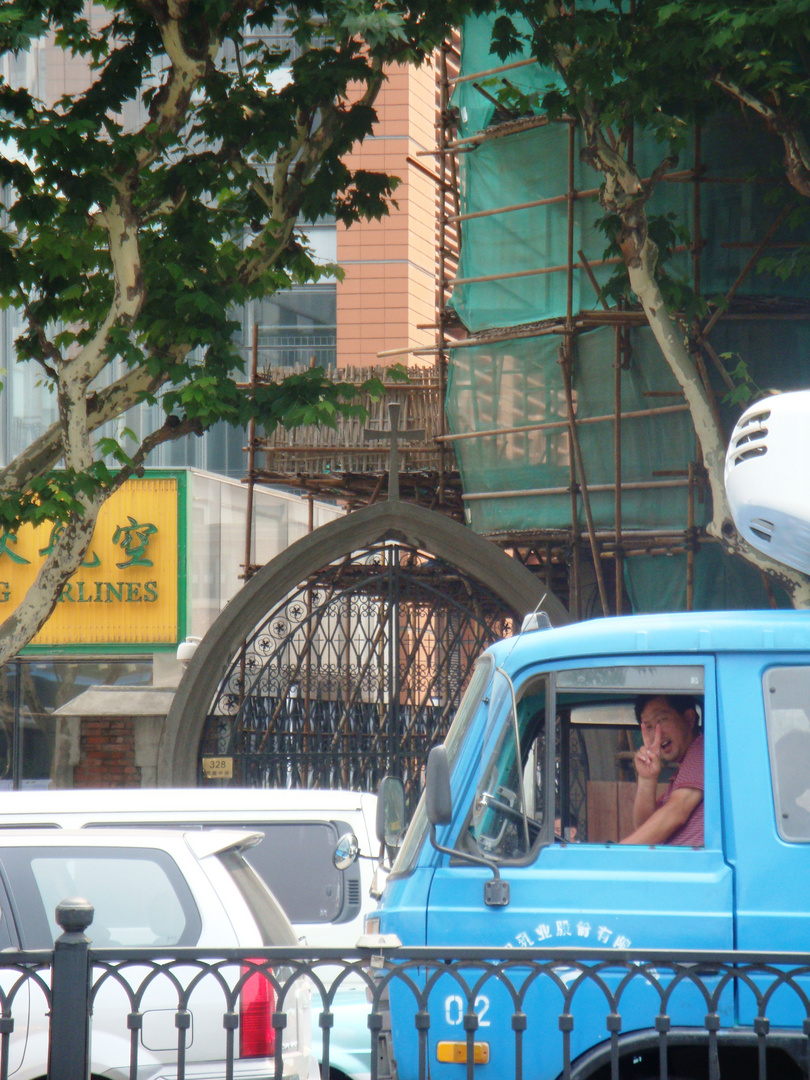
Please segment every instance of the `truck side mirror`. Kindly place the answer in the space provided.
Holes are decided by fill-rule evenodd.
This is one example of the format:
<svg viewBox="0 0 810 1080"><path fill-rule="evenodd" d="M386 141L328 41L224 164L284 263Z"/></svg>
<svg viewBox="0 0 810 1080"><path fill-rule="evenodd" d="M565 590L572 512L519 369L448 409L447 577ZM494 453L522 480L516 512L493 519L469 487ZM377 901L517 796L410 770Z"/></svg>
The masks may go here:
<svg viewBox="0 0 810 1080"><path fill-rule="evenodd" d="M484 901L487 906L507 906L510 901L510 887L508 882L500 878L499 869L495 862L482 856L478 856L462 850L448 848L439 844L436 838L436 825L449 824L452 820L452 798L446 748L442 744L431 749L427 762L425 795L427 816L431 826L430 833L430 843L438 851L474 864L486 866L493 872L493 879L484 883Z"/></svg>
<svg viewBox="0 0 810 1080"><path fill-rule="evenodd" d="M443 744L432 748L429 754L426 770L426 786L425 790L427 817L433 826L451 823L452 817L452 800L448 762L446 749Z"/></svg>
<svg viewBox="0 0 810 1080"><path fill-rule="evenodd" d="M403 782L400 778L390 775L385 775L379 784L375 824L377 839L384 846L390 857L396 852L401 845L406 825L405 795Z"/></svg>

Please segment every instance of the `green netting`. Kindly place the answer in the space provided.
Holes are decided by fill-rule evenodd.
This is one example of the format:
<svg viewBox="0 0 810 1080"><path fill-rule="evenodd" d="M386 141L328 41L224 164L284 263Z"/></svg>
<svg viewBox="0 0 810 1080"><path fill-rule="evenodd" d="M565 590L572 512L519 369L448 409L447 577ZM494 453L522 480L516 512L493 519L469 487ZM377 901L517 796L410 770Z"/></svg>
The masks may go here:
<svg viewBox="0 0 810 1080"><path fill-rule="evenodd" d="M568 126L556 124L487 142L460 158L459 169L462 214L474 213L546 199L558 199L550 204L464 220L458 279L491 278L456 285L450 302L471 333L492 327L508 327L565 315L567 299L568 208L564 197L568 181ZM735 282L779 210L773 203L773 185L752 182L724 183L727 179L745 176L763 149L763 134L740 121L711 124L702 136L702 153L707 179L700 187L702 250L700 261L700 286L705 295L725 294ZM575 132L574 185L577 192L594 191L591 196L578 198L574 205L574 262L579 264L582 250L602 287L613 269L601 264L605 251L605 237L594 226L602 214L595 192L600 177L580 161L581 132ZM661 182L647 206L650 215L673 214L676 220L692 232L695 189L691 183ZM795 298L804 296L805 282L801 276L785 280L755 271L744 279L739 296ZM572 311L599 306L595 290L582 269L574 269ZM639 138L637 153L639 171L646 177L660 161L661 148ZM671 260L667 267L674 276L691 278L691 257L684 253ZM797 241L796 231L784 224L771 241L776 245ZM694 161L692 150L682 156L682 167L691 167Z"/></svg>
<svg viewBox="0 0 810 1080"><path fill-rule="evenodd" d="M568 234L569 133L567 124L556 123L484 142L459 157L461 213L479 215L461 222L461 260L451 302L470 333L562 318L568 308ZM769 299L805 299L805 278L783 280L755 271L739 278L780 209L778 187L754 175L782 161L780 145L759 123L741 118L717 119L703 129L700 147L700 288L705 296L725 295L734 284L740 297L757 298L761 314L721 320L711 333L715 353L744 357L757 385L788 390L807 385L810 321L767 318ZM471 527L484 534L572 528L570 494L519 494L568 488L570 447L564 425L553 429L488 436L455 442L465 493L496 496L465 502ZM558 354L561 337L554 334L452 351L446 412L453 432L485 431L565 419L565 406ZM686 486L633 489L632 485L683 477L697 453L691 419L688 412L625 420L621 428L622 530L683 530L688 526ZM584 467L596 529L615 527L613 422L588 423L590 417L613 415L614 330L605 328L578 335L575 341L575 396ZM757 571L710 548L700 548L695 559L695 606L699 608L761 606L770 602ZM638 411L683 400L649 330L639 328L631 333L631 365L622 375L622 410ZM580 162L581 132L575 131L573 162L573 263L584 254L601 288L613 269L602 263L606 241L594 225L602 214L595 192L602 177ZM686 606L685 560L675 557L627 559L625 575L634 610L673 610ZM694 236L696 188L693 182L660 181L647 207L650 215L670 214ZM493 16L467 22L462 39L462 75L489 70L502 62L489 51ZM454 96L464 137L488 126L494 105L470 81L458 84ZM476 81L495 96L502 78L528 93L550 84L549 73L534 63ZM649 176L668 151L637 131L634 160L642 177ZM573 271L570 301L573 312L600 306L594 286L582 268ZM668 263L669 272L694 284L692 256L684 251ZM770 239L776 246L810 240L785 223ZM678 170L690 170L696 163L694 142L683 151ZM706 523L708 505L695 506L695 525ZM717 370L710 370L719 398L727 389ZM577 502L577 524L585 528L582 499ZM502 210L545 199L544 206ZM727 408L729 429L736 418Z"/></svg>
<svg viewBox="0 0 810 1080"><path fill-rule="evenodd" d="M502 493L569 486L569 450L567 434L563 425L549 430L483 436L454 442L465 494L494 493L499 497L465 501L473 528L485 534L509 530L570 528L572 521L569 495L513 496ZM477 432L565 420L566 412L558 355L560 337L549 335L452 350L445 410L452 433ZM612 422L590 423L588 417L612 416L614 409L615 330L602 328L577 336L574 381L579 434L587 485L614 484L614 435ZM810 318L776 322L754 316L718 324L712 338L718 351L746 356L761 387L776 386L786 391L807 385L810 374ZM689 412L683 412L623 420L621 442L621 473L623 484L667 481L665 473L684 472L697 453ZM683 398L648 328L630 331L630 367L622 373L622 411L626 413L683 403ZM622 500L623 529L687 528L686 491L681 487L625 491ZM592 492L591 507L597 527L612 528L615 521L614 492ZM696 525L705 522L707 507L696 507ZM717 371L712 372L719 394L723 390ZM584 524L581 502L577 522ZM736 416L729 407L729 427Z"/></svg>
<svg viewBox="0 0 810 1080"><path fill-rule="evenodd" d="M696 554L694 562L694 585L693 606L694 610L742 610L754 608L767 608L773 600L781 609L791 606L786 594L776 586L770 592L757 568L741 560L725 557L718 545L702 545ZM686 610L687 556L678 554L628 558L624 564L624 582L634 613L647 613Z"/></svg>
<svg viewBox="0 0 810 1080"><path fill-rule="evenodd" d="M571 528L571 502L568 493L517 496L504 493L527 490L567 488L570 484L568 432L564 423L557 428L460 440L455 443L465 494L491 493L497 497L466 500L470 523L477 532L489 533L507 530ZM482 431L566 420L566 407L558 358L559 338L552 335L453 351L447 399L448 418L452 432ZM624 484L675 483L677 487L627 489L622 498L623 528L687 527L687 496L683 477L655 475L680 470L685 473L695 454L694 432L687 411L629 419L622 423L622 478ZM585 478L589 488L615 484L613 419L589 424L587 417L613 417L614 330L603 328L578 336L574 390ZM677 404L683 400L670 370L662 360L648 329L631 334L631 367L622 373L622 407L625 412L647 411L656 406ZM591 510L596 527L612 527L615 520L614 490L590 491ZM578 521L583 528L586 521L580 499Z"/></svg>
<svg viewBox="0 0 810 1080"><path fill-rule="evenodd" d="M501 66L530 58L527 52L510 56L503 60L490 50L492 29L497 13L468 19L465 23L461 41L461 57L460 74L465 75L486 72ZM451 103L458 109L460 120L460 135L466 136L484 129L490 123L494 110L494 104L472 84L476 79L456 84ZM507 77L512 85L526 96L542 90L547 86L555 85L557 81L553 74L537 63L510 70ZM499 78L486 76L481 78L480 83L494 97L499 87ZM526 21L516 15L511 18L519 32L527 33L528 27Z"/></svg>
<svg viewBox="0 0 810 1080"><path fill-rule="evenodd" d="M474 214L546 199L560 200L549 205L503 212L462 222L459 279L488 278L457 285L450 302L470 332L498 326L507 327L565 315L567 298L568 211L565 196L568 189L568 125L557 123L504 138L489 140L459 157L461 214ZM753 178L761 162L779 163L782 156L777 140L754 120L721 118L706 126L701 139L700 231L704 245L700 259L700 286L705 295L725 294L748 262L752 252L779 211L772 185ZM599 265L605 250L604 237L593 225L602 215L595 192L602 176L580 162L581 131L575 133L573 185L576 192L594 191L590 197L579 197L574 205L574 262L582 250L602 286L611 270ZM693 234L696 189L691 182L659 182L647 208L650 215L668 214ZM461 74L490 69L498 62L489 51L492 18L479 18L464 25ZM470 83L460 83L453 98L461 113L464 133L484 129L492 117L493 105ZM745 279L740 295L792 298L804 295L804 281L796 276L785 280L756 272ZM548 72L532 64L480 82L493 94L500 78L528 91L549 83ZM650 175L668 151L639 131L635 141L635 162L642 177ZM572 309L597 307L596 293L583 270L574 271ZM671 273L691 279L692 260L685 252L670 263ZM772 237L774 245L797 240L796 228L786 224ZM690 169L696 162L691 144L682 154L678 169Z"/></svg>

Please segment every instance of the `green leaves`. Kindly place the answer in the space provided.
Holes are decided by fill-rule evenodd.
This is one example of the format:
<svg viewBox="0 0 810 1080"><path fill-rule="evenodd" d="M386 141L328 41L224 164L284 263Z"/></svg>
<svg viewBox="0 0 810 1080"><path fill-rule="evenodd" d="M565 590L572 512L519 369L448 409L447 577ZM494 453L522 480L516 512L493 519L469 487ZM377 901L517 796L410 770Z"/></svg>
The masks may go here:
<svg viewBox="0 0 810 1080"><path fill-rule="evenodd" d="M726 364L728 374L734 385L733 389L725 393L722 400L725 405L733 406L743 409L756 397L763 393L751 374L748 363L735 353L721 353L720 357ZM732 369L727 366L732 361L736 362Z"/></svg>
<svg viewBox="0 0 810 1080"><path fill-rule="evenodd" d="M70 94L46 101L0 80L0 306L19 309L24 324L15 345L17 361L38 363L42 382L60 405L60 431L78 431L74 446L52 439L0 491L0 526L16 527L24 520L67 520L80 510L80 496L108 491L140 461L138 442L99 437L90 467L86 465L91 419L102 413L108 420L138 401L158 403L168 422L143 436L160 440L190 430L200 432L221 421L243 426L253 418L268 426L325 423L361 410L358 388L335 383L319 369L247 392L234 312L246 302L340 270L317 265L296 232L297 223L327 217L348 223L384 215L392 203L398 179L352 166L350 152L372 132L384 64L423 61L472 6L468 3L379 0L325 0L315 8L200 0L168 7L131 0L104 0L89 19L84 0L7 0L0 8L0 50L15 57L47 32L52 71L68 70ZM278 39L280 19L296 45ZM53 471L64 455L69 468Z"/></svg>

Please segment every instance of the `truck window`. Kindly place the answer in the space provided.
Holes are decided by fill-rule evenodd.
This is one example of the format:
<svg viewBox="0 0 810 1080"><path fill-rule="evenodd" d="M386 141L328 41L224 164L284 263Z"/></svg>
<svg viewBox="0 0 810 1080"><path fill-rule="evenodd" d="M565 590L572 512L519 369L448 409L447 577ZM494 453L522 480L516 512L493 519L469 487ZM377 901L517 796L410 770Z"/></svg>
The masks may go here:
<svg viewBox="0 0 810 1080"><path fill-rule="evenodd" d="M785 840L795 842L810 842L810 666L772 668L764 674L763 685L775 813L778 833Z"/></svg>
<svg viewBox="0 0 810 1080"><path fill-rule="evenodd" d="M464 740L483 702L493 674L492 658L485 653L476 661L470 681L463 695L445 741L450 767L453 768ZM409 875L413 870L427 835L429 826L424 795L420 799L402 845L398 853L391 872L392 877Z"/></svg>
<svg viewBox="0 0 810 1080"><path fill-rule="evenodd" d="M636 781L633 758L641 743L641 732L634 713L637 695L690 695L701 719L703 712L704 669L699 665L658 665L589 667L530 676L514 689L514 708L510 680L501 670L495 671L489 697L487 721L481 743L471 803L456 844L458 850L506 862L526 862L546 842L615 844L632 833ZM660 775L659 795L663 795L674 770L665 768ZM546 733L554 740L554 762L546 763ZM547 720L548 701L554 699L553 727Z"/></svg>
<svg viewBox="0 0 810 1080"><path fill-rule="evenodd" d="M641 742L640 730L636 722L633 701L583 701L581 695L560 695L557 712L558 752L556 785L555 836L571 842L606 843L617 842L633 830L632 812L636 788L633 758Z"/></svg>
<svg viewBox="0 0 810 1080"><path fill-rule="evenodd" d="M574 669L558 673L556 679L556 714L555 836L570 842L607 844L618 842L632 833L636 783L633 759L642 742L641 733L635 714L635 700L640 695L687 695L694 700L702 721L704 677L703 669L696 665L680 666L651 665ZM676 769L664 767L659 777L658 796L662 798Z"/></svg>

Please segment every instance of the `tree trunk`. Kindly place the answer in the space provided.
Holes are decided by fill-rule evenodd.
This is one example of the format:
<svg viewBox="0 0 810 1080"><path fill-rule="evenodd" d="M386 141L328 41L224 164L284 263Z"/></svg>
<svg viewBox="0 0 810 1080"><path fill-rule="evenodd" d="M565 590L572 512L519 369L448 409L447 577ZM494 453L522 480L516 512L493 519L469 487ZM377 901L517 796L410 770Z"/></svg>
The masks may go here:
<svg viewBox="0 0 810 1080"><path fill-rule="evenodd" d="M35 637L55 608L64 585L80 567L90 546L99 511L106 498L98 498L87 506L83 518L74 516L61 533L20 604L0 626L0 667L13 657Z"/></svg>

